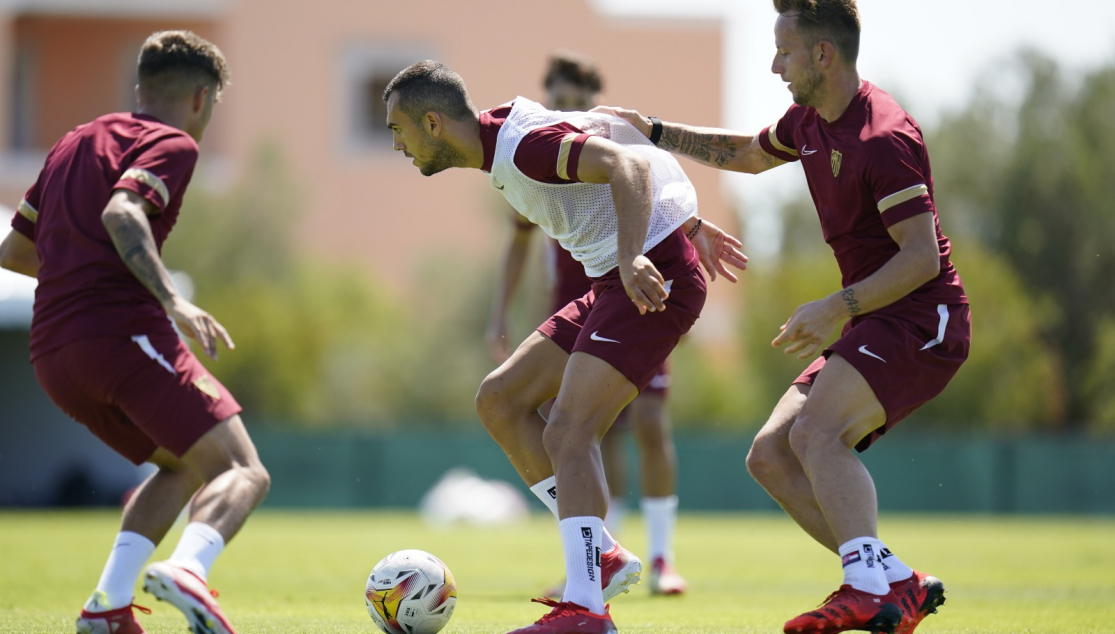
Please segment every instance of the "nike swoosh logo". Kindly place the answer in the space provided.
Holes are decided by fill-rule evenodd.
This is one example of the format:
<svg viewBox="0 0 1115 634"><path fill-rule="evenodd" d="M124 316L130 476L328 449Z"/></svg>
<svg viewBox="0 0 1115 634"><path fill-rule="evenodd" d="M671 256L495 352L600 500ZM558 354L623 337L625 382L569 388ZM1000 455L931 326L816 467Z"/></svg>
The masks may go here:
<svg viewBox="0 0 1115 634"><path fill-rule="evenodd" d="M591 340L600 342L604 342L621 343L620 341L599 336L598 331L591 333L590 338Z"/></svg>
<svg viewBox="0 0 1115 634"><path fill-rule="evenodd" d="M810 155L817 152L819 150L807 150L808 146L807 145L802 148L801 154L804 155Z"/></svg>
<svg viewBox="0 0 1115 634"><path fill-rule="evenodd" d="M859 352L866 355L882 361L886 364L886 360L879 356L867 350L867 345L863 345L858 348Z"/></svg>
<svg viewBox="0 0 1115 634"><path fill-rule="evenodd" d="M497 190L504 190L505 186L501 185L496 187Z"/></svg>

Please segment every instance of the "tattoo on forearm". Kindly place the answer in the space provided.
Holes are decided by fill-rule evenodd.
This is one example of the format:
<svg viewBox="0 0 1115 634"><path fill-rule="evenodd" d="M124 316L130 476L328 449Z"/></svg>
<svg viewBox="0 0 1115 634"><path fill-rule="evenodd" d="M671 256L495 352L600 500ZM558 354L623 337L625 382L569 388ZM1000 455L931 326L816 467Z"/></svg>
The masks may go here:
<svg viewBox="0 0 1115 634"><path fill-rule="evenodd" d="M162 264L149 231L134 222L113 222L106 227L123 261L136 277L161 303L170 299L173 293L173 283Z"/></svg>
<svg viewBox="0 0 1115 634"><path fill-rule="evenodd" d="M722 167L735 158L737 151L737 146L730 135L724 134L698 133L667 125L663 128L663 134L658 146L669 151L674 151Z"/></svg>
<svg viewBox="0 0 1115 634"><path fill-rule="evenodd" d="M768 168L776 166L777 159L775 157L761 149L760 148L759 152L762 163Z"/></svg>
<svg viewBox="0 0 1115 634"><path fill-rule="evenodd" d="M854 316L860 312L859 302L855 297L855 292L853 288L848 288L842 291L842 297L846 304L849 314Z"/></svg>

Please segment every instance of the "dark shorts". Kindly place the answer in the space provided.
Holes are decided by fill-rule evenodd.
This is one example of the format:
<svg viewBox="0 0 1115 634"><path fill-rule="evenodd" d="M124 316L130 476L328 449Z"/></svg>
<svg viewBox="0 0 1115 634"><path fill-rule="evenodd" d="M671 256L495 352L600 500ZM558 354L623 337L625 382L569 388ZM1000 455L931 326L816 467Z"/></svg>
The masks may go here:
<svg viewBox="0 0 1115 634"><path fill-rule="evenodd" d="M67 414L84 425L103 442L135 464L141 464L150 458L157 447L163 447L180 458L201 437L220 422L239 413L241 408L226 388L210 375L184 343L168 327L168 332L128 338L109 337L80 339L38 356L33 363L36 376L47 395Z"/></svg>
<svg viewBox="0 0 1115 634"><path fill-rule="evenodd" d="M889 306L848 322L839 338L795 380L796 384L812 385L830 353L838 353L864 377L885 410L886 420L884 425L862 439L856 446L857 451L864 451L881 436L919 407L942 392L968 356L971 337L970 313L968 304L932 304L905 299Z"/></svg>
<svg viewBox="0 0 1115 634"><path fill-rule="evenodd" d="M598 280L586 295L568 304L539 327L538 332L557 343L567 353L584 352L606 361L633 383L640 392L648 388L683 334L687 333L699 316L705 302L707 287L705 279L698 267L669 279L667 310L640 315L618 278Z"/></svg>

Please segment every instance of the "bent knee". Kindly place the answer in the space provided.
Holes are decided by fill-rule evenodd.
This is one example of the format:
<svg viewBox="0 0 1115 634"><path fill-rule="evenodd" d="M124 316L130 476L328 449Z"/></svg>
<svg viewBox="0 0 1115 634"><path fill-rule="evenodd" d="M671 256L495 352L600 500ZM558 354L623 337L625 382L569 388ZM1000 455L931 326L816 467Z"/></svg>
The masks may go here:
<svg viewBox="0 0 1115 634"><path fill-rule="evenodd" d="M272 481L269 471L260 462L248 466L246 475L252 482L254 486L260 493L260 498L266 495L269 491L271 487Z"/></svg>
<svg viewBox="0 0 1115 634"><path fill-rule="evenodd" d="M476 413L488 431L493 434L504 428L513 417L512 410L515 409L513 405L508 399L505 392L502 388L502 381L490 375L481 383L474 401Z"/></svg>
<svg viewBox="0 0 1115 634"><path fill-rule="evenodd" d="M797 458L785 443L759 437L752 445L746 457L745 462L748 471L755 480L761 483L770 482L778 478L797 463Z"/></svg>

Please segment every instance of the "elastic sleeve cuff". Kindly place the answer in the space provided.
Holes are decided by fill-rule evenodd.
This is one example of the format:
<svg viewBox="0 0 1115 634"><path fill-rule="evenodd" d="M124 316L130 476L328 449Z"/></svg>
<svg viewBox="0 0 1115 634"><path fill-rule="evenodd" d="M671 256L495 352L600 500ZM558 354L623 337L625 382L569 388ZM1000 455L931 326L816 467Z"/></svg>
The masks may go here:
<svg viewBox="0 0 1115 634"><path fill-rule="evenodd" d="M927 212L933 212L935 208L930 197L926 194L895 205L881 212L881 217L884 224L888 228L902 221Z"/></svg>
<svg viewBox="0 0 1115 634"><path fill-rule="evenodd" d="M123 189L132 191L152 204L157 210L156 215L163 211L165 206L162 194L155 188L136 180L126 179L117 182L113 188L114 190Z"/></svg>
<svg viewBox="0 0 1115 634"><path fill-rule="evenodd" d="M16 214L13 218L11 225L13 229L33 242L34 240L34 232L35 224L21 214Z"/></svg>
<svg viewBox="0 0 1115 634"><path fill-rule="evenodd" d="M579 163L579 157L584 146L590 135L583 133L576 135L570 143L565 179L575 182L580 182L577 172Z"/></svg>
<svg viewBox="0 0 1115 634"><path fill-rule="evenodd" d="M799 156L796 150L787 147L781 144L777 139L774 126L771 126L762 130L759 136L760 145L763 150L775 157L786 162L795 162L799 160Z"/></svg>

